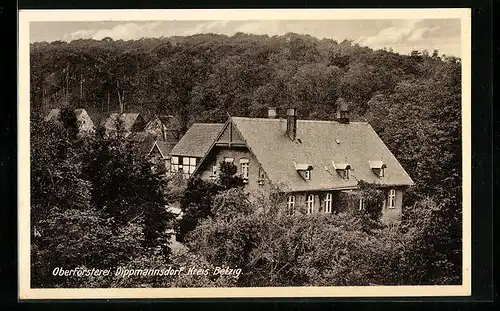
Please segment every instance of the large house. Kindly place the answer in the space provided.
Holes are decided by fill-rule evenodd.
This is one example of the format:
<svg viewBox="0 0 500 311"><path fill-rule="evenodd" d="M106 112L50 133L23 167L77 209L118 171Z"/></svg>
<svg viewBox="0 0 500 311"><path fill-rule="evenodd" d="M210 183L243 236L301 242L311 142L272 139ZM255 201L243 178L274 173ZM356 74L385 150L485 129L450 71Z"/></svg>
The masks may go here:
<svg viewBox="0 0 500 311"><path fill-rule="evenodd" d="M387 196L383 208L383 219L399 219L401 215L403 192L409 186L413 185L413 181L370 125L366 122L350 122L346 111L341 111L335 121L297 120L297 109L288 109L286 119L276 118L276 109L269 109L269 118L230 117L224 125L213 124L211 134L203 137L189 132L206 133L208 125L194 125L172 151L172 170L182 169L186 175L194 175L204 179L214 179L218 172L218 165L221 161L232 162L237 168L246 183L245 187L250 193L263 188L270 184L279 185L282 191L287 194L286 205L288 212L300 209L308 213L332 213L335 209L335 203L340 193L350 193L358 189L358 181L379 184ZM188 169L179 167L180 164L189 165ZM362 197L358 205L363 206Z"/></svg>

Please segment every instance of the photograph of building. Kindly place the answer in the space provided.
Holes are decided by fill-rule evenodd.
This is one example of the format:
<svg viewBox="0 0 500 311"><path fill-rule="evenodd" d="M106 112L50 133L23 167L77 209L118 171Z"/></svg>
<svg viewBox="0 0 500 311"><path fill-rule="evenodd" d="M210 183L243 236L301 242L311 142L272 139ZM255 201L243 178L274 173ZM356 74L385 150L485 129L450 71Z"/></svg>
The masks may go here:
<svg viewBox="0 0 500 311"><path fill-rule="evenodd" d="M227 290L262 289L262 295L284 297L294 288L303 288L305 297L334 288L374 288L392 286L465 286L463 215L468 202L464 202L463 141L464 133L463 60L462 16L380 18L363 15L353 18L338 16L327 19L286 17L245 19L240 18L137 19L105 21L32 21L29 25L29 177L29 289L122 288Z"/></svg>

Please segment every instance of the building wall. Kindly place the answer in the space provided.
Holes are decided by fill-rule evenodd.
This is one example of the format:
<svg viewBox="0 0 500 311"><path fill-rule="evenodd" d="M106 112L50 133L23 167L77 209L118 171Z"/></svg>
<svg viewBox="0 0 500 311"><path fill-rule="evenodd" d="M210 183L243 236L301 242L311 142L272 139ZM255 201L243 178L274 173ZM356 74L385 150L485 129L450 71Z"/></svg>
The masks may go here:
<svg viewBox="0 0 500 311"><path fill-rule="evenodd" d="M229 157L234 159L233 163L237 168L237 174L242 174L240 162L241 158L249 159L249 177L248 182L244 189L251 194L257 195L261 195L262 192L270 189L270 183L266 176L263 183L259 185L259 169L260 165L256 159L246 147L221 147L215 146L198 171L197 174L201 179L208 180L212 179L212 166L224 161L224 158ZM313 213L325 213L325 204L324 199L327 192L323 191L317 191L315 192L298 192L294 193L295 197L295 213L301 213L306 214L306 203L307 197L310 193L314 194L314 202ZM382 212L382 221L389 222L400 221L402 214L402 203L404 188L395 188L396 192L395 208L387 208L387 200L384 204ZM332 210L333 214L337 210L341 210L342 206L339 206L338 197L339 199L339 191L328 191L332 196ZM354 201L349 205L353 208L358 208L359 204L359 198L355 197ZM284 196L283 207L284 211L286 207L286 196Z"/></svg>
<svg viewBox="0 0 500 311"><path fill-rule="evenodd" d="M327 193L332 193L332 204L331 213L334 213L336 210L336 201L337 195L336 191L330 191L326 192L302 192L292 193L295 197L295 214L299 213L306 214L307 212L307 205L306 203L308 194L314 194L314 200L313 213L326 213L326 208L325 197ZM283 204L285 208L287 206L286 201L286 197Z"/></svg>
<svg viewBox="0 0 500 311"><path fill-rule="evenodd" d="M306 214L306 203L307 195L314 194L314 204L313 213L325 213L326 206L324 201L326 193L332 193L332 213L339 211L344 211L347 209L359 209L359 198L356 194L351 196L350 202L339 202L339 191L326 191L324 192L315 192L293 193L295 196L295 214L299 213ZM388 223L396 222L401 220L402 212L402 204L404 188L396 188L395 208L387 208L387 200L386 200L382 209L382 214L381 221ZM286 209L286 197L283 203L283 208ZM340 204L346 204L349 206L340 206ZM356 190L353 190L353 194L355 194Z"/></svg>
<svg viewBox="0 0 500 311"><path fill-rule="evenodd" d="M215 146L207 157L197 173L200 178L206 180L210 180L212 177L212 166L215 165L219 166L219 163L224 161L225 157L235 158L233 163L237 168L237 175L242 174L242 171L240 163L241 158L249 159L249 174L248 182L245 186L245 191L252 192L262 189L264 185L259 185L259 169L260 165L255 158L246 147L219 147Z"/></svg>
<svg viewBox="0 0 500 311"><path fill-rule="evenodd" d="M400 187L401 188L395 188L396 192L395 203L395 207L393 208L388 208L387 201L385 203L382 212L382 216L381 220L386 223L390 222L401 221L402 215L402 208L403 194L405 189Z"/></svg>
<svg viewBox="0 0 500 311"><path fill-rule="evenodd" d="M182 171L184 175L185 179L190 177L190 172L194 171L194 168L198 165L201 160L201 158L197 157L182 156L173 154L168 157L165 160L166 165L168 174L175 174L180 171ZM191 159L195 159L195 165L191 166L190 165L186 166L185 167L184 162L185 158L189 158L188 163ZM177 169L175 169L175 165L173 161L174 156L178 158Z"/></svg>

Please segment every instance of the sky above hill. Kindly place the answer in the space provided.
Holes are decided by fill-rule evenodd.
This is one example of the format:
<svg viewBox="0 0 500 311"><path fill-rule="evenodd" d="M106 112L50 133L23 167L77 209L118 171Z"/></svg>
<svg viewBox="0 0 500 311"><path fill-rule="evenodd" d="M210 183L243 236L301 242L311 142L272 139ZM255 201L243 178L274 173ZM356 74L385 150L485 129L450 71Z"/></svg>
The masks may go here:
<svg viewBox="0 0 500 311"><path fill-rule="evenodd" d="M352 40L363 46L367 46L374 49L389 48L398 53L407 54L414 50L427 50L431 53L436 49L442 54L461 57L461 32L460 19L408 19L354 20L346 20L239 20L193 21L187 20L171 21L134 21L106 22L85 21L73 22L32 22L30 26L30 42L51 41L61 40L67 41L90 38L99 40L106 37L125 40L155 37L185 36L202 33L209 33L224 34L230 36L238 32L254 34L281 35L291 32L311 35L320 39L325 38L335 39L339 42L345 39Z"/></svg>

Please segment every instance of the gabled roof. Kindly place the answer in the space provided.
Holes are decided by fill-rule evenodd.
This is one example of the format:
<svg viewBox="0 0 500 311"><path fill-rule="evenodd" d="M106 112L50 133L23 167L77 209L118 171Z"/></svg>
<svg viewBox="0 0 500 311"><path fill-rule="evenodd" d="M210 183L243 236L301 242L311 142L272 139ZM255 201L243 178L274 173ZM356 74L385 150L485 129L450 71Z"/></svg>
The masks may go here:
<svg viewBox="0 0 500 311"><path fill-rule="evenodd" d="M87 108L87 113L95 125L103 125L105 121L109 116L108 113L100 111L99 109L91 108Z"/></svg>
<svg viewBox="0 0 500 311"><path fill-rule="evenodd" d="M181 125L180 119L172 115L161 115L157 117L161 120L161 122L164 124L168 126L174 127L180 127Z"/></svg>
<svg viewBox="0 0 500 311"><path fill-rule="evenodd" d="M82 108L78 108L73 110L74 113L77 121L78 126L81 131L91 131L94 129L94 125L89 115L88 115L86 110ZM61 109L55 108L54 107L44 119L44 121L49 122L55 122L57 123L61 121L60 119L61 115Z"/></svg>
<svg viewBox="0 0 500 311"><path fill-rule="evenodd" d="M175 145L175 143L170 142L160 141L156 140L153 144L148 153L148 155L156 148L158 149L162 157L165 158L169 157L169 155L171 151Z"/></svg>
<svg viewBox="0 0 500 311"><path fill-rule="evenodd" d="M181 139L170 152L171 155L183 156L200 157L204 157L206 153L207 153L217 137L224 126L224 124L205 123L194 123L188 130Z"/></svg>
<svg viewBox="0 0 500 311"><path fill-rule="evenodd" d="M104 120L104 125L107 130L116 130L117 123L118 119L119 121L123 122L124 130L127 131L131 131L134 125L140 116L140 113L112 113L108 118Z"/></svg>
<svg viewBox="0 0 500 311"><path fill-rule="evenodd" d="M340 189L356 188L359 180L387 185L412 185L413 181L369 124L365 122L352 122L345 124L335 121L297 120L297 139L293 142L286 134L286 120L261 118L254 118L232 117L231 120L262 167L271 181L285 185L288 191L298 191ZM380 178L374 174L369 164L375 158L382 158L387 167L384 177ZM335 160L340 164L346 162L351 166L350 179L343 179L335 170L332 164ZM294 163L306 163L312 165L311 180L304 180L297 171ZM340 162L339 159L348 159Z"/></svg>
<svg viewBox="0 0 500 311"><path fill-rule="evenodd" d="M61 110L62 109L58 109L54 108L56 109L51 109L49 113L44 119L44 121L48 122L53 121L59 121Z"/></svg>
<svg viewBox="0 0 500 311"><path fill-rule="evenodd" d="M153 144L155 140L155 138L145 132L131 132L125 139L133 143L134 145L140 153L144 155L148 155Z"/></svg>
<svg viewBox="0 0 500 311"><path fill-rule="evenodd" d="M175 116L173 115L160 115L154 114L154 115L150 117L146 124L146 128L147 127L153 122L156 120L161 120L159 121L165 125L165 126L173 128L177 128L181 126L180 120Z"/></svg>

